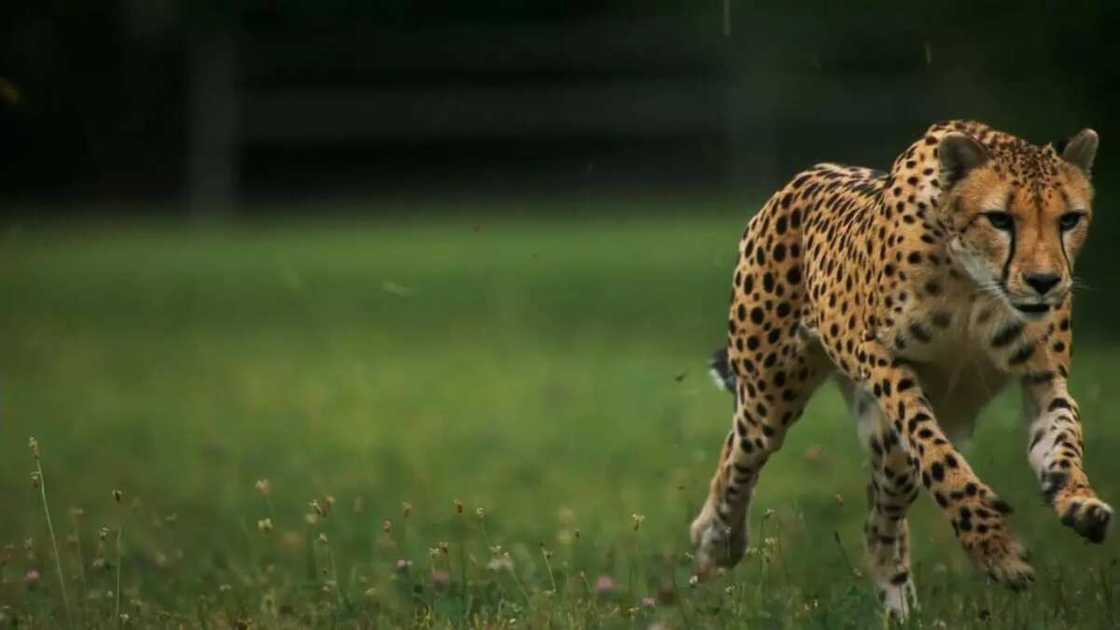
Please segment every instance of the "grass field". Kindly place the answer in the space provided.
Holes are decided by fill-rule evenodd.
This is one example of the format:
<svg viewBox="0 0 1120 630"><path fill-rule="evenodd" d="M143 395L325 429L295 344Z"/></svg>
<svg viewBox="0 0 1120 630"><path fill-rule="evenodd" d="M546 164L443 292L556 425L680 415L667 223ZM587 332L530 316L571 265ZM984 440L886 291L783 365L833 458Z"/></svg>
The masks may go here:
<svg viewBox="0 0 1120 630"><path fill-rule="evenodd" d="M881 623L872 590L861 576L865 470L853 428L833 387L824 388L762 477L751 525L755 553L731 573L692 586L686 526L702 499L729 421L730 401L705 375L705 356L722 341L730 267L746 213L727 204L642 206L555 209L547 220L463 205L419 215L398 207L373 220L276 221L222 226L135 223L10 226L0 237L0 545L0 619L20 627L590 627L873 628ZM1083 543L1043 506L1025 458L1016 392L993 403L967 452L978 472L1018 509L1012 522L1032 552L1039 579L1029 594L1009 593L973 572L947 524L923 497L913 511L916 579L923 607L909 628L1111 628L1120 626L1120 552L1114 539L1093 547ZM1120 426L1115 422L1117 350L1107 338L1081 339L1073 380L1086 424L1088 468L1104 498L1120 502ZM28 437L36 436L68 603L64 604Z"/></svg>

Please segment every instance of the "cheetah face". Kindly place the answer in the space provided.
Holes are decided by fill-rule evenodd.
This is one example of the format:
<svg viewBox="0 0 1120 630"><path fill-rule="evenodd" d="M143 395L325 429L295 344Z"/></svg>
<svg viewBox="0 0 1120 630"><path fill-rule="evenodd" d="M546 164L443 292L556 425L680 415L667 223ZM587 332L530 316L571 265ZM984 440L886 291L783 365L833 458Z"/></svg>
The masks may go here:
<svg viewBox="0 0 1120 630"><path fill-rule="evenodd" d="M1023 319L1042 319L1064 300L1073 286L1073 263L1087 236L1091 215L1092 190L1089 174L1098 143L1097 134L1086 129L1072 138L1060 155L1051 145L1043 148L1026 145L1009 149L997 147L993 152L964 134L948 134L939 145L942 187L946 192L941 206L951 225L950 254L977 284L981 291L998 297Z"/></svg>

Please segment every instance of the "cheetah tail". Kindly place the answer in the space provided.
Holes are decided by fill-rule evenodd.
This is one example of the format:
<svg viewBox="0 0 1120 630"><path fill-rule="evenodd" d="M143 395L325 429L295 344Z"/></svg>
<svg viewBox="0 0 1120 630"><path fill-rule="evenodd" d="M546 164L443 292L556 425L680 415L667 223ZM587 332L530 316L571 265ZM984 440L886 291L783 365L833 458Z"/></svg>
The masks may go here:
<svg viewBox="0 0 1120 630"><path fill-rule="evenodd" d="M709 372L715 383L718 387L734 394L737 384L736 377L731 368L727 348L720 348L714 352L709 362Z"/></svg>

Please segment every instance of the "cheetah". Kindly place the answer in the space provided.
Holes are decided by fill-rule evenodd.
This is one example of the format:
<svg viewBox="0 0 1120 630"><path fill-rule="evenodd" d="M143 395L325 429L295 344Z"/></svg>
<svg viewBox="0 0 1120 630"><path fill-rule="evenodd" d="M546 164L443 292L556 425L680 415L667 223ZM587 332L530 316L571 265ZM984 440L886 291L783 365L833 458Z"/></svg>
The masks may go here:
<svg viewBox="0 0 1120 630"><path fill-rule="evenodd" d="M727 346L712 361L724 386L734 394L734 416L706 502L690 528L700 574L738 563L747 549L750 499L762 469L821 382L834 374L858 422L858 434L870 458L869 509L864 529L870 574L887 614L904 619L917 604L909 563L908 509L923 486L948 518L959 542L980 570L1017 590L1035 579L1024 550L1009 528L1010 506L974 472L952 441L968 435L981 408L1011 380L1021 382L1028 433L1028 458L1045 497L1063 523L1093 543L1104 541L1113 511L1092 489L1082 459L1084 448L1078 406L1069 392L1073 263L1088 234L1093 194L1089 176L1098 145L1098 134L1087 128L1065 142L1040 147L976 121L951 121L934 125L896 159L889 173L825 162L801 173L771 197L749 223L741 238L733 283Z"/></svg>

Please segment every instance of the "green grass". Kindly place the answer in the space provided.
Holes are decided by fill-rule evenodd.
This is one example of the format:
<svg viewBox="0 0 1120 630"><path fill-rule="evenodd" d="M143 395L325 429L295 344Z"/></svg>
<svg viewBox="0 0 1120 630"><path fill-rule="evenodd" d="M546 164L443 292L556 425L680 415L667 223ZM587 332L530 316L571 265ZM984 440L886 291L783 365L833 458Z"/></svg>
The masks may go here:
<svg viewBox="0 0 1120 630"><path fill-rule="evenodd" d="M66 617L27 440L37 437L75 627L116 627L118 569L121 614L142 627L634 627L869 628L881 623L872 590L861 577L865 468L853 427L833 386L825 386L761 479L751 526L756 552L730 574L691 587L687 524L701 501L729 420L730 402L706 378L705 356L722 341L730 267L746 213L729 205L680 205L643 213L640 205L583 207L542 220L475 207L373 220L193 226L152 223L9 227L0 238L0 545L0 617L27 627L66 627ZM1120 625L1120 555L1114 542L1087 547L1043 506L1026 462L1015 392L993 403L967 452L980 474L1018 508L1012 523L1033 552L1040 578L1030 595L1008 593L973 572L947 524L924 497L912 512L916 579L923 608L909 625L922 628L1105 628ZM1079 345L1074 385L1087 426L1089 471L1105 499L1120 500L1120 428L1113 420L1116 347L1097 339ZM306 516L330 496L334 506L313 525ZM272 485L267 498L253 487L262 478Z"/></svg>

